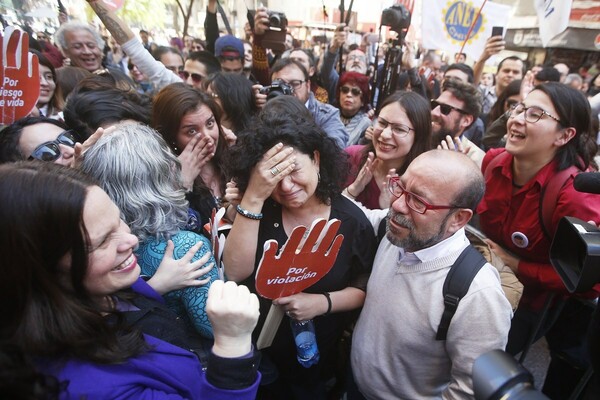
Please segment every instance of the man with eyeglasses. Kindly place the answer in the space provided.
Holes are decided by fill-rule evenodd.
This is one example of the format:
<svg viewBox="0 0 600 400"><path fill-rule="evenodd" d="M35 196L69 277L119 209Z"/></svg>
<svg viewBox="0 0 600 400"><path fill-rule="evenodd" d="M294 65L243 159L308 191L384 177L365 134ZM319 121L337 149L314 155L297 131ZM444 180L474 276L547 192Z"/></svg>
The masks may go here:
<svg viewBox="0 0 600 400"><path fill-rule="evenodd" d="M339 79L339 75L336 69L339 58L339 49L344 47L347 41L348 28L344 26L340 26L335 32L329 47L328 51L324 52L323 57L323 64L321 70L321 79L329 94L329 102L334 104ZM344 65L344 71L347 72L351 71L366 75L367 73L367 59L366 55L362 50L355 48L348 52Z"/></svg>
<svg viewBox="0 0 600 400"><path fill-rule="evenodd" d="M329 104L325 104L318 101L310 90L310 81L308 72L301 63L290 58L285 58L278 60L271 70L271 80L280 82L289 85L293 91L293 95L302 102L306 106L313 116L317 125L329 136L335 140L338 145L342 149L346 147L349 135L340 119L339 110Z"/></svg>
<svg viewBox="0 0 600 400"><path fill-rule="evenodd" d="M391 178L388 187L392 194L385 237L380 244L368 283L365 303L353 334L351 358L353 375L357 387L350 386L347 399L440 399L473 398L473 391L471 375L473 362L480 355L492 350L505 348L512 317L512 309L502 290L498 271L487 262L477 273L451 320L445 340L435 340L444 309L443 285L451 266L469 244L464 228L471 218L485 191L484 179L478 167L464 155L457 152L434 150L422 154L413 161L402 176Z"/></svg>
<svg viewBox="0 0 600 400"><path fill-rule="evenodd" d="M431 101L432 131L434 143L439 143L441 148L455 148L460 151L467 150L467 156L480 166L485 154L482 150L462 134L476 121L481 112L481 95L478 89L474 86L454 78L448 78L443 81L441 95L436 99Z"/></svg>

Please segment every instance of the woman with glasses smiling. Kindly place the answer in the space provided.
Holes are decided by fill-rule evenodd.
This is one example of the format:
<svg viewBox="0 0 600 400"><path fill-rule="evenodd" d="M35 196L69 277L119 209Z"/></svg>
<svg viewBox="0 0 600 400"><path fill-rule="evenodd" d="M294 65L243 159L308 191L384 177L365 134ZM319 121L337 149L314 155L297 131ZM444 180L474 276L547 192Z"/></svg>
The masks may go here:
<svg viewBox="0 0 600 400"><path fill-rule="evenodd" d="M32 159L51 162L67 166L72 164L74 153L74 148L77 136L74 131L68 130L65 124L56 120L44 117L28 117L17 121L5 128L0 134L0 163L4 163Z"/></svg>
<svg viewBox="0 0 600 400"><path fill-rule="evenodd" d="M484 158L482 167L486 180L486 193L477 210L483 232L490 238L489 244L506 265L512 269L524 286L524 292L512 322L507 349L510 354L518 354L524 347L540 317L544 303L550 295L565 302L562 312L554 310L554 318L546 318L535 339L545 335L551 351L552 359L543 391L551 398L566 398L577 382L568 382L574 367L558 367L567 347L571 352L583 343L591 311L581 302L573 298L596 298L600 292L596 290L570 297L561 279L549 262L549 249L559 221L563 216L572 216L587 221L600 221L600 202L595 195L577 192L573 187L573 179L576 174L589 168L597 147L592 138L590 106L584 95L576 90L560 83L545 83L535 87L524 100L511 108L507 126L506 149L491 149ZM550 201L556 205L549 220L541 209L545 204L543 197L547 187L556 183L558 187ZM552 383L561 385L560 392L551 387ZM580 365L585 372L585 361Z"/></svg>
<svg viewBox="0 0 600 400"><path fill-rule="evenodd" d="M387 97L373 125L372 141L365 145L357 145L348 147L346 151L350 156L350 161L352 165L351 180L347 181L347 187L345 191L350 197L360 202L369 209L381 209L389 207L389 194L387 190L383 190L387 176L392 169L400 175L404 172L412 160L422 153L431 149L431 113L429 103L419 94L412 92L398 92Z"/></svg>

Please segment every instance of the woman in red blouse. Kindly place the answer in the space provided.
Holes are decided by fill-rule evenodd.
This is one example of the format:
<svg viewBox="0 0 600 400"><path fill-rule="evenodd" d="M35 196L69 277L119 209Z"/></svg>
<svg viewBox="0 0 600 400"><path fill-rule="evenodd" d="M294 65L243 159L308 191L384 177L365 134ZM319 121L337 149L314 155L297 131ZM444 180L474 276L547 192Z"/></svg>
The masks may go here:
<svg viewBox="0 0 600 400"><path fill-rule="evenodd" d="M570 297L561 279L549 262L549 249L559 221L563 216L572 216L585 220L600 221L600 196L574 191L573 178L580 171L588 170L597 147L592 138L590 106L583 94L560 83L547 83L535 87L523 101L512 108L507 125L506 149L491 149L484 158L482 169L486 178L486 193L478 209L482 229L490 239L491 247L513 271L524 285L524 293L512 322L507 351L515 355L522 351L537 322L545 300L552 293L566 300L564 308L556 317L547 319L538 336L545 335L551 351L552 361L544 388L545 393L552 394L551 398L567 398L570 388L566 383L568 370L559 366L558 356L582 347L592 309L581 303L581 298L597 298L599 291L595 290ZM540 211L544 190L553 179L561 180L550 225L545 224ZM555 393L548 383L556 382L553 373L558 371L562 390L566 391L566 395ZM565 175L558 175L565 170L571 170Z"/></svg>

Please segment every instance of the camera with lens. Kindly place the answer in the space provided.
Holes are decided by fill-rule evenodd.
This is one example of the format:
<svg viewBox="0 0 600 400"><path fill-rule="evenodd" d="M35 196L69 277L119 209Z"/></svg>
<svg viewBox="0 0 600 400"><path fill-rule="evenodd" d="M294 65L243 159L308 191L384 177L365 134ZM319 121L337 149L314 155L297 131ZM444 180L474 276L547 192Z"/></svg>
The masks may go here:
<svg viewBox="0 0 600 400"><path fill-rule="evenodd" d="M284 12L268 11L269 26L263 36L261 41L262 47L270 49L276 53L281 53L286 50L285 45L288 21ZM248 22L254 31L254 16L256 11L252 10L248 10L247 15Z"/></svg>
<svg viewBox="0 0 600 400"><path fill-rule="evenodd" d="M410 25L411 21L411 15L409 11L402 5L397 4L383 10L381 18L381 25L389 26L391 30L396 32L400 34L403 31L408 29Z"/></svg>
<svg viewBox="0 0 600 400"><path fill-rule="evenodd" d="M288 84L282 81L276 80L270 85L262 88L260 91L261 94L267 94L267 102L273 98L277 97L281 95L293 95L293 88Z"/></svg>
<svg viewBox="0 0 600 400"><path fill-rule="evenodd" d="M272 30L280 30L285 31L287 28L288 21L286 16L285 13L281 12L274 11L270 11L268 12L269 16L269 28Z"/></svg>
<svg viewBox="0 0 600 400"><path fill-rule="evenodd" d="M499 350L493 350L478 357L474 362L472 376L473 382L474 396L476 400L499 400L503 399L518 400L549 400L546 396L536 390L533 384L533 378L531 374L517 362L511 355Z"/></svg>

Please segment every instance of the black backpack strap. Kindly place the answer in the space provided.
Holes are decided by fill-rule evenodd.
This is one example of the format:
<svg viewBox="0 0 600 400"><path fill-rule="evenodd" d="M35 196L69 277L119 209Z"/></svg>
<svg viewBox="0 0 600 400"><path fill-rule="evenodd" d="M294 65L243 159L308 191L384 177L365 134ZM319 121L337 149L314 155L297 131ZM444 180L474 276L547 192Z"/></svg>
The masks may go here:
<svg viewBox="0 0 600 400"><path fill-rule="evenodd" d="M382 219L379 225L377 232L377 240L379 244L386 235L388 216L386 216L386 217Z"/></svg>
<svg viewBox="0 0 600 400"><path fill-rule="evenodd" d="M486 259L473 246L469 245L464 249L450 269L446 277L443 288L444 306L445 306L436 336L436 340L446 340L447 334L451 320L456 311L460 301L464 297L468 291L472 281L481 268L487 263Z"/></svg>

